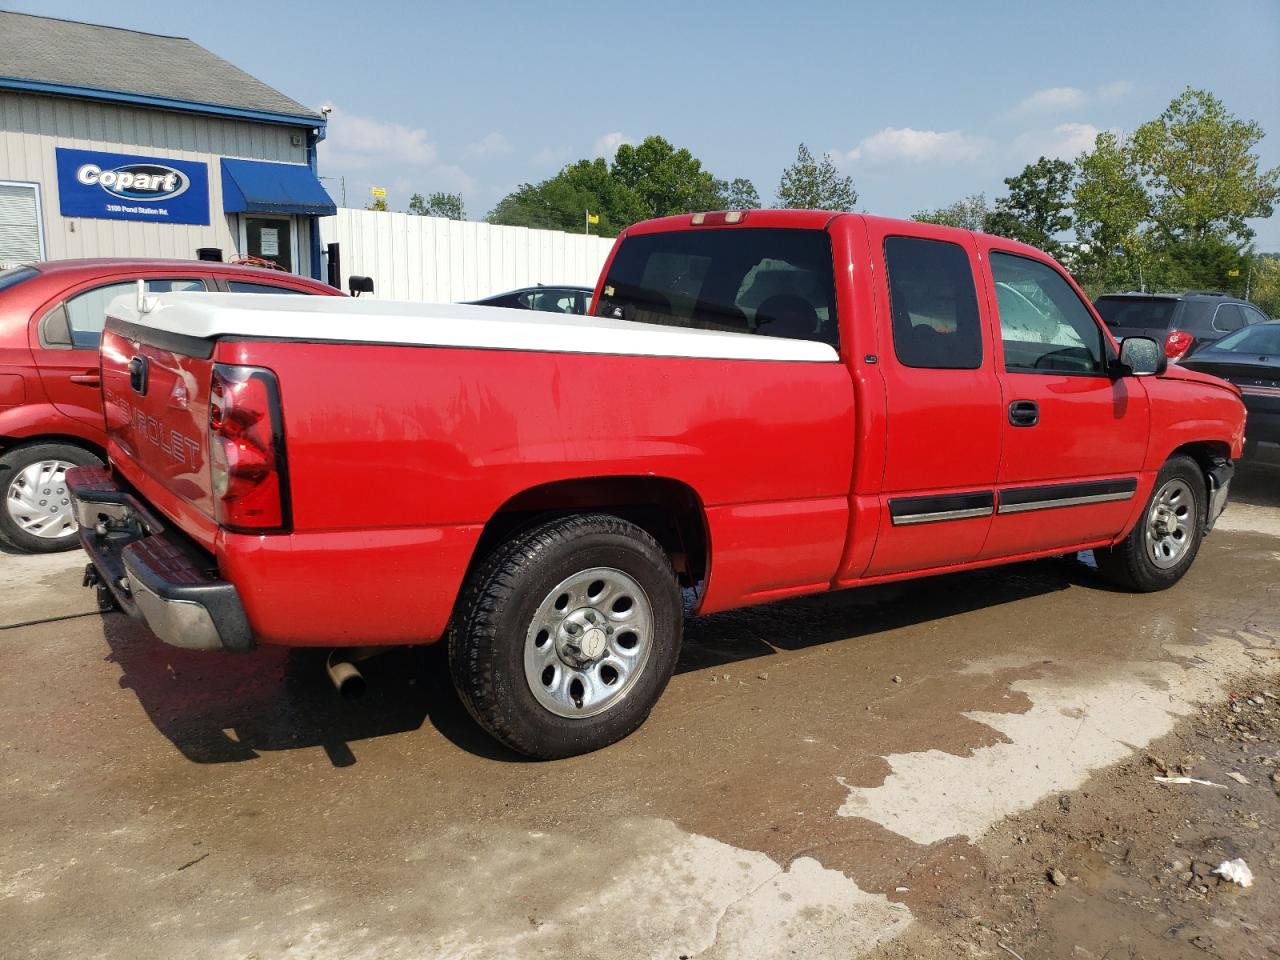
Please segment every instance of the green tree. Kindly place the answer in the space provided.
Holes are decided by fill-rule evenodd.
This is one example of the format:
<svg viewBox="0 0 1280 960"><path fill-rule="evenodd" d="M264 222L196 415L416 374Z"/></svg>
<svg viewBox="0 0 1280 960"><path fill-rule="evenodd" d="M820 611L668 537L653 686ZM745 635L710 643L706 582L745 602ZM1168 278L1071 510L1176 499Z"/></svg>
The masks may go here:
<svg viewBox="0 0 1280 960"><path fill-rule="evenodd" d="M1029 164L1017 175L1003 180L1009 193L997 201L994 211L987 220L986 229L990 232L1033 245L1055 256L1062 255L1063 246L1055 235L1071 229L1073 222L1071 214L1071 190L1075 167L1070 162L1041 156L1035 163Z"/></svg>
<svg viewBox="0 0 1280 960"><path fill-rule="evenodd" d="M587 211L600 216L599 236L614 236L623 228L647 216L645 205L634 191L615 181L604 158L584 160L568 165L554 176L537 184L523 184L500 201L486 218L491 223L575 232L582 230Z"/></svg>
<svg viewBox="0 0 1280 960"><path fill-rule="evenodd" d="M840 175L828 154L824 154L820 162L815 159L805 144L801 143L798 148L796 160L783 171L777 190L777 202L780 207L796 209L813 209L843 211L852 211L859 198L851 177Z"/></svg>
<svg viewBox="0 0 1280 960"><path fill-rule="evenodd" d="M717 208L720 197L716 178L702 167L701 162L686 148L676 148L661 136L648 136L639 145L623 144L618 148L609 172L615 183L632 191L643 206L643 217L658 217Z"/></svg>
<svg viewBox="0 0 1280 960"><path fill-rule="evenodd" d="M387 212L389 209L385 196L373 198L369 205L365 209L370 211L383 212Z"/></svg>
<svg viewBox="0 0 1280 960"><path fill-rule="evenodd" d="M1280 192L1280 167L1262 171L1254 148L1265 134L1259 124L1234 117L1220 100L1207 91L1186 88L1157 119L1141 125L1133 135L1133 155L1151 200L1151 221L1160 243L1247 242L1254 234L1245 221L1249 218L1270 216Z"/></svg>
<svg viewBox="0 0 1280 960"><path fill-rule="evenodd" d="M463 199L460 193L456 194L441 192L435 192L425 198L419 193L415 193L411 196L407 212L412 215L439 217L458 221L465 220L465 211Z"/></svg>
<svg viewBox="0 0 1280 960"><path fill-rule="evenodd" d="M1254 256L1248 266L1249 270L1246 280L1246 291L1250 299L1272 318L1280 318L1280 254L1269 253Z"/></svg>
<svg viewBox="0 0 1280 960"><path fill-rule="evenodd" d="M757 189L749 179L741 178L736 178L731 181L717 180L715 184L718 197L717 208L729 210L749 210L761 208L761 202Z"/></svg>
<svg viewBox="0 0 1280 960"><path fill-rule="evenodd" d="M1076 160L1077 176L1072 201L1076 236L1081 245L1077 258L1077 269L1082 283L1092 294L1141 287L1152 268L1150 247L1142 230L1151 215L1151 204L1134 156L1131 144L1112 132L1102 132L1096 137L1093 150L1083 154Z"/></svg>
<svg viewBox="0 0 1280 960"><path fill-rule="evenodd" d="M920 211L912 216L913 220L975 231L985 231L991 212L984 193L978 193L962 199L948 206L932 210Z"/></svg>

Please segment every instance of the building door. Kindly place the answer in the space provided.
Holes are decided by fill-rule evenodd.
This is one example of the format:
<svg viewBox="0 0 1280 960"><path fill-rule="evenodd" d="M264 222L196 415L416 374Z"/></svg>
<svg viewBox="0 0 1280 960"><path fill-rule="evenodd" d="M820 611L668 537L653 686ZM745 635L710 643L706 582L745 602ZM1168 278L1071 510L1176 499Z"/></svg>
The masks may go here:
<svg viewBox="0 0 1280 960"><path fill-rule="evenodd" d="M253 216L246 215L242 218L243 226L243 250L250 256L273 262L289 272L295 272L294 239L296 227L292 218Z"/></svg>

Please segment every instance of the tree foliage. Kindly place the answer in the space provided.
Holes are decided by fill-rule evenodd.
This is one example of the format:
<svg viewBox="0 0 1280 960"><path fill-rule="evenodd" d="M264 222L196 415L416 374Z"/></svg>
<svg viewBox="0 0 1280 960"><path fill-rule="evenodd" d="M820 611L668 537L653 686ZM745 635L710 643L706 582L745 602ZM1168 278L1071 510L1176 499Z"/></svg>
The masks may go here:
<svg viewBox="0 0 1280 960"><path fill-rule="evenodd" d="M1151 198L1151 221L1162 240L1195 242L1215 238L1248 241L1253 235L1245 219L1270 216L1279 193L1280 167L1261 172L1254 148L1265 134L1257 122L1240 120L1226 110L1224 103L1207 91L1189 88L1171 102L1159 118L1139 126L1133 137L1134 160Z"/></svg>
<svg viewBox="0 0 1280 960"><path fill-rule="evenodd" d="M913 220L974 231L987 231L987 222L992 212L984 193L978 193L962 199L948 206L931 210L920 211L912 216Z"/></svg>
<svg viewBox="0 0 1280 960"><path fill-rule="evenodd" d="M796 160L783 171L777 190L777 202L780 207L798 209L813 209L851 212L859 199L851 177L840 175L828 154L824 154L820 162L816 160L805 144L801 143L798 148Z"/></svg>
<svg viewBox="0 0 1280 960"><path fill-rule="evenodd" d="M1150 249L1142 230L1151 215L1151 202L1134 161L1132 145L1111 131L1098 134L1092 151L1081 155L1077 161L1078 175L1073 197L1076 236L1081 245L1077 271L1093 286L1103 289L1135 289L1141 285L1150 266Z"/></svg>
<svg viewBox="0 0 1280 960"><path fill-rule="evenodd" d="M649 218L705 210L729 208L751 209L760 206L758 194L750 181L740 178L730 181L716 179L687 148L677 148L660 136L650 136L637 145L623 144L611 164L602 158L586 159L569 164L552 177L537 184L525 183L502 199L485 219L492 223L571 231L582 230L586 213L599 215L598 234L611 237L630 224Z"/></svg>
<svg viewBox="0 0 1280 960"><path fill-rule="evenodd" d="M429 216L461 221L466 219L463 199L460 193L433 192L425 198L421 193L415 193L411 196L407 211L411 215Z"/></svg>
<svg viewBox="0 0 1280 960"><path fill-rule="evenodd" d="M1042 156L1036 162L1029 164L1016 176L1004 179L1009 193L997 201L994 210L986 222L986 231L1036 246L1058 257L1064 249L1057 235L1070 229L1074 223L1071 214L1071 192L1075 171L1072 163L1059 159L1050 159Z"/></svg>
<svg viewBox="0 0 1280 960"><path fill-rule="evenodd" d="M759 209L762 205L758 191L750 179L736 178L732 181L716 180L716 191L718 196L717 207L728 210L744 210Z"/></svg>
<svg viewBox="0 0 1280 960"><path fill-rule="evenodd" d="M365 209L370 211L381 212L386 212L390 210L385 196L373 198L370 203Z"/></svg>

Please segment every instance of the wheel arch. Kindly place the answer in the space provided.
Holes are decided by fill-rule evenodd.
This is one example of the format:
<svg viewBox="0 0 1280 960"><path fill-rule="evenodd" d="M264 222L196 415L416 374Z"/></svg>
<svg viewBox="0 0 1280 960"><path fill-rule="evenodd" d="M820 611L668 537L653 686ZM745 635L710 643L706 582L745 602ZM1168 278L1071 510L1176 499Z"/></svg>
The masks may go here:
<svg viewBox="0 0 1280 960"><path fill-rule="evenodd" d="M66 434L51 433L30 436L14 437L10 436L0 437L0 457L22 448L45 444L61 444L75 447L96 456L105 464L107 460L106 451L100 446L82 437ZM0 463L0 472L6 467Z"/></svg>
<svg viewBox="0 0 1280 960"><path fill-rule="evenodd" d="M655 538L669 556L683 586L695 586L706 578L710 568L710 542L706 513L701 497L687 483L667 477L641 475L569 478L545 483L518 492L503 503L485 523L469 566L468 576L496 547L524 529L555 517L587 512L607 513L636 524Z"/></svg>
<svg viewBox="0 0 1280 960"><path fill-rule="evenodd" d="M1231 447L1228 442L1216 440L1204 440L1185 443L1171 451L1165 462L1179 455L1187 456L1196 462L1200 469L1205 484L1204 491L1207 498L1213 494L1210 484L1210 472L1218 461L1231 459Z"/></svg>

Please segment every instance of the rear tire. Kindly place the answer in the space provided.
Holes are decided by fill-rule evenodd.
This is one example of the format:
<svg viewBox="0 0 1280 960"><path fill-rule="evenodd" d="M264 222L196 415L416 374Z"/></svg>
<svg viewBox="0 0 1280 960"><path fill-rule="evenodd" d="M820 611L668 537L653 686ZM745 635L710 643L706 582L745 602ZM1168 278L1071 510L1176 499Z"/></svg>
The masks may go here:
<svg viewBox="0 0 1280 960"><path fill-rule="evenodd" d="M526 531L502 546L470 577L448 638L450 671L461 700L478 723L497 740L521 754L540 759L556 759L593 751L618 741L641 725L667 684L679 653L683 622L681 593L667 554L645 530L612 515L592 514L556 519Z"/></svg>
<svg viewBox="0 0 1280 960"><path fill-rule="evenodd" d="M20 550L31 553L49 553L68 550L79 546L77 527L65 483L65 470L73 466L104 466L100 459L83 448L61 443L32 443L10 449L0 457L0 494L4 495L0 509L0 539Z"/></svg>
<svg viewBox="0 0 1280 960"><path fill-rule="evenodd" d="M1097 567L1104 577L1117 585L1136 592L1154 592L1169 588L1180 580L1193 563L1203 538L1207 509L1206 479L1200 467L1191 457L1179 455L1169 459L1159 471L1152 494L1138 521L1125 539L1113 547L1094 551Z"/></svg>

